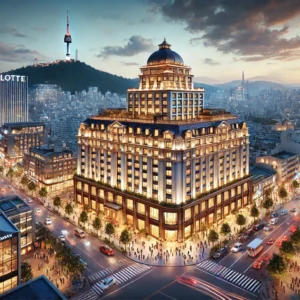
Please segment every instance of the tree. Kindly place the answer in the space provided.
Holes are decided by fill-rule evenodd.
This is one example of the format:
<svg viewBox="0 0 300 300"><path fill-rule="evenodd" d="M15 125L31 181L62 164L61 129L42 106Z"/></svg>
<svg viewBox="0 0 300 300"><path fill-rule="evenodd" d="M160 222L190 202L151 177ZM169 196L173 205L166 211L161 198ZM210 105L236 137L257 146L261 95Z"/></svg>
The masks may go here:
<svg viewBox="0 0 300 300"><path fill-rule="evenodd" d="M3 166L0 166L0 172L1 176L3 176L4 168Z"/></svg>
<svg viewBox="0 0 300 300"><path fill-rule="evenodd" d="M11 181L14 175L14 172L12 168L10 168L7 172L6 176L9 177L10 181Z"/></svg>
<svg viewBox="0 0 300 300"><path fill-rule="evenodd" d="M69 217L73 212L73 208L71 204L69 203L67 203L65 207L65 212Z"/></svg>
<svg viewBox="0 0 300 300"><path fill-rule="evenodd" d="M246 224L246 219L242 214L238 214L236 217L236 224L240 226L240 228L244 225Z"/></svg>
<svg viewBox="0 0 300 300"><path fill-rule="evenodd" d="M122 242L125 246L125 252L126 250L126 245L132 240L132 236L130 232L126 229L124 229L121 233L120 238L120 242Z"/></svg>
<svg viewBox="0 0 300 300"><path fill-rule="evenodd" d="M39 192L39 194L42 198L46 198L48 194L48 192L46 188L44 187L42 187Z"/></svg>
<svg viewBox="0 0 300 300"><path fill-rule="evenodd" d="M292 185L294 189L299 188L300 185L298 181L297 180L293 180Z"/></svg>
<svg viewBox="0 0 300 300"><path fill-rule="evenodd" d="M293 244L299 246L300 244L300 230L298 227L297 229L290 237L291 240Z"/></svg>
<svg viewBox="0 0 300 300"><path fill-rule="evenodd" d="M259 215L259 211L256 206L255 204L254 206L252 206L250 214L254 219L255 220Z"/></svg>
<svg viewBox="0 0 300 300"><path fill-rule="evenodd" d="M57 208L57 212L58 211L62 204L61 199L60 197L56 195L53 199L53 205Z"/></svg>
<svg viewBox="0 0 300 300"><path fill-rule="evenodd" d="M80 215L79 220L80 222L84 223L84 227L85 225L85 224L88 220L88 216L86 211L82 211Z"/></svg>
<svg viewBox="0 0 300 300"><path fill-rule="evenodd" d="M272 199L268 197L263 203L263 208L265 208L268 212L269 210L273 205L273 201Z"/></svg>
<svg viewBox="0 0 300 300"><path fill-rule="evenodd" d="M285 262L284 261L283 257L279 256L281 255L273 254L273 256L270 262L267 267L268 272L270 276L275 277L282 277L285 275L287 268L287 266Z"/></svg>
<svg viewBox="0 0 300 300"><path fill-rule="evenodd" d="M202 231L203 236L203 240L204 239L206 231L207 231L208 227L205 223L201 222L200 225L200 231Z"/></svg>
<svg viewBox="0 0 300 300"><path fill-rule="evenodd" d="M105 232L109 237L109 242L112 234L113 235L115 232L115 228L113 224L111 223L107 223L105 228Z"/></svg>
<svg viewBox="0 0 300 300"><path fill-rule="evenodd" d="M96 217L93 222L92 224L93 228L97 231L97 236L99 236L99 231L102 226L102 225L101 221L99 217Z"/></svg>
<svg viewBox="0 0 300 300"><path fill-rule="evenodd" d="M280 253L283 257L288 258L292 258L296 253L296 252L293 245L291 241L283 241L281 246L280 249Z"/></svg>
<svg viewBox="0 0 300 300"><path fill-rule="evenodd" d="M264 193L264 195L266 198L270 198L273 188L267 188Z"/></svg>
<svg viewBox="0 0 300 300"><path fill-rule="evenodd" d="M228 223L223 223L225 224L222 224L220 233L224 236L228 236L231 232L231 229Z"/></svg>
<svg viewBox="0 0 300 300"><path fill-rule="evenodd" d="M214 230L212 228L209 232L208 237L207 237L209 242L212 242L214 246L214 242L218 241L219 237L218 233Z"/></svg>
<svg viewBox="0 0 300 300"><path fill-rule="evenodd" d="M23 263L22 261L21 268L21 282L23 283L28 281L32 279L33 277L31 266L30 264L24 261Z"/></svg>
<svg viewBox="0 0 300 300"><path fill-rule="evenodd" d="M30 181L27 186L30 192L31 190L32 194L33 196L33 192L36 191L36 184L32 181Z"/></svg>
<svg viewBox="0 0 300 300"><path fill-rule="evenodd" d="M24 187L28 187L27 186L29 182L28 177L25 175L23 175L20 182L21 182L21 183Z"/></svg>
<svg viewBox="0 0 300 300"><path fill-rule="evenodd" d="M84 205L84 210L87 211L91 210L90 209L90 206L87 204Z"/></svg>
<svg viewBox="0 0 300 300"><path fill-rule="evenodd" d="M288 196L288 194L285 188L283 187L281 187L278 194L279 196L282 200L286 200L286 199Z"/></svg>

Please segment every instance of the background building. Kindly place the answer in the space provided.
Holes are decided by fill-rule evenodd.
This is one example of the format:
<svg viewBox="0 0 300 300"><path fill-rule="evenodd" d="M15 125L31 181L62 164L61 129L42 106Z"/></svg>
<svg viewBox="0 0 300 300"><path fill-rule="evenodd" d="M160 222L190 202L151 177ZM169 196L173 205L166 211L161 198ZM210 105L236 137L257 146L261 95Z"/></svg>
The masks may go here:
<svg viewBox="0 0 300 300"><path fill-rule="evenodd" d="M114 221L132 226L140 230L144 229L154 237L172 241L182 241L200 230L200 223L213 224L221 220L231 213L249 204L252 200L252 182L249 173L249 138L247 126L235 116L223 110L203 110L204 88L194 89L190 68L184 65L182 58L175 52L170 49L170 45L165 40L149 58L146 66L141 68L139 89L128 89L128 110L111 110L97 116L88 118L79 128L78 137L78 150L77 173L74 177L75 198L78 203L86 204L96 211L101 210Z"/></svg>
<svg viewBox="0 0 300 300"><path fill-rule="evenodd" d="M0 74L0 127L5 123L20 122L24 122L28 121L28 76L8 75Z"/></svg>
<svg viewBox="0 0 300 300"><path fill-rule="evenodd" d="M39 147L31 148L24 156L23 164L24 168L24 172L37 184L39 188L45 187L49 193L54 193L58 192L67 191L68 189L73 190L73 176L76 170L76 166L77 160L76 156L73 152L62 147L54 146L56 147L47 147L45 144L43 147Z"/></svg>
<svg viewBox="0 0 300 300"><path fill-rule="evenodd" d="M21 122L19 123L5 123L1 129L0 127L0 155L4 160L6 165L10 166L18 162L22 162L24 154L28 152L29 148L34 147L39 147L44 143L46 135L45 132L46 128L44 123L38 122Z"/></svg>
<svg viewBox="0 0 300 300"><path fill-rule="evenodd" d="M3 214L0 213L0 271L1 269L0 278L0 298L2 298L2 294L7 291L15 287L20 283L21 277L21 272L20 243L20 232L16 226Z"/></svg>

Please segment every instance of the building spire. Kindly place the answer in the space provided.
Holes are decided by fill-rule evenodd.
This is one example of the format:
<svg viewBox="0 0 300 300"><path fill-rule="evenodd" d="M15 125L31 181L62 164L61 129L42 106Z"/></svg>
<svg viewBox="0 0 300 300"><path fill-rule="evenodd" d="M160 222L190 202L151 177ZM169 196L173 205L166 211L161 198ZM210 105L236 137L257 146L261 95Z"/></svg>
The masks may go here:
<svg viewBox="0 0 300 300"><path fill-rule="evenodd" d="M69 19L68 10L67 12L67 28L66 33L64 38L64 42L67 44L67 48L66 59L69 60L70 60L70 53L69 44L72 43L72 39L70 33L69 23Z"/></svg>
<svg viewBox="0 0 300 300"><path fill-rule="evenodd" d="M69 23L69 19L68 10L67 13L67 26L66 35L70 35Z"/></svg>

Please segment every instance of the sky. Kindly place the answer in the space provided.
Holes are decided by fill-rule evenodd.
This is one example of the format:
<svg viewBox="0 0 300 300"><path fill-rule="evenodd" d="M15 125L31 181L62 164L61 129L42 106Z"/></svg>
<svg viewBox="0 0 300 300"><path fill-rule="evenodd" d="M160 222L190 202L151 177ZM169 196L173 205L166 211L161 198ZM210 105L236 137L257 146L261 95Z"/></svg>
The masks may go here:
<svg viewBox="0 0 300 300"><path fill-rule="evenodd" d="M71 57L75 58L75 52L78 48L79 60L99 70L129 78L136 78L140 73L140 67L145 65L149 56L158 49L157 45L165 38L173 50L180 54L186 65L191 66L196 81L206 83L222 83L241 78L243 69L247 80L266 80L291 84L300 83L300 39L299 35L300 13L300 0L121 0L0 0L0 73L32 64L36 57L40 63L65 58L66 46L63 41L66 30L66 14L69 10L70 30L72 38Z"/></svg>

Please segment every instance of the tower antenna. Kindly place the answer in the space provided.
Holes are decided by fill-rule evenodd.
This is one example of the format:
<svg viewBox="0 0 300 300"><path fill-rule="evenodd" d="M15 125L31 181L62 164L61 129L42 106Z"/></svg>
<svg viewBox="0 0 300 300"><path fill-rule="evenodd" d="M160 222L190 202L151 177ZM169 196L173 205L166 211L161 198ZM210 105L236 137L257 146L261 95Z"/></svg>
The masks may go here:
<svg viewBox="0 0 300 300"><path fill-rule="evenodd" d="M67 12L67 24L66 33L64 39L64 41L67 45L67 47L66 60L68 60L69 62L70 58L70 51L69 44L72 43L72 40L70 32L69 22L69 18L68 11Z"/></svg>

